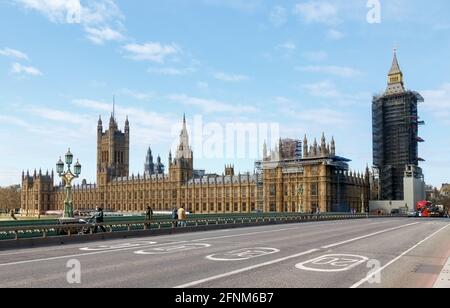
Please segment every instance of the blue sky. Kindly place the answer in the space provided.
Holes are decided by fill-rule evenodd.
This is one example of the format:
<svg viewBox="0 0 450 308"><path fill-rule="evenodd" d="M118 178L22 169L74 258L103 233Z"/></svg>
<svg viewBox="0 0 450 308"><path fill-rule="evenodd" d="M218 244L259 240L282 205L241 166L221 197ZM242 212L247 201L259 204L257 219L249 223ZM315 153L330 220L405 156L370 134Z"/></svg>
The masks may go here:
<svg viewBox="0 0 450 308"><path fill-rule="evenodd" d="M371 116L372 95L383 91L386 86L386 76L391 64L393 47L397 48L407 88L421 92L426 101L420 108L420 114L427 124L419 133L427 142L420 147L420 154L426 161L423 166L427 182L437 186L450 180L450 147L448 136L450 125L450 3L446 0L424 1L389 0L381 1L381 23L367 23L368 0L308 0L304 1L216 0L166 0L162 1L112 0L87 1L73 0L0 0L0 185L19 183L22 169L51 169L69 145L84 166L83 177L95 182L96 126L99 113L107 126L111 108L112 95L116 95L118 122L122 127L127 114L131 124L131 172L142 172L147 147L151 144L155 154L160 154L165 163L185 111L189 123L201 115L203 123L217 123L223 127L228 123L279 123L281 136L301 138L306 134L311 138L320 137L322 132L336 138L338 154L352 159L351 168L361 170L372 163ZM252 171L254 157L234 159L225 157L206 158L197 156L194 167L221 173L225 163L234 163L238 171Z"/></svg>

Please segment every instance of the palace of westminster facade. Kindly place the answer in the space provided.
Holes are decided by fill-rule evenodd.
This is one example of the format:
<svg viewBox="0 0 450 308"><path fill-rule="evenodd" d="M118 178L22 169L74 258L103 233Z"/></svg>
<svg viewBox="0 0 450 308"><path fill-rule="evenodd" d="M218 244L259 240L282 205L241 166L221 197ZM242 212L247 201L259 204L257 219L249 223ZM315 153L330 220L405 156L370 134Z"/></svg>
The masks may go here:
<svg viewBox="0 0 450 308"><path fill-rule="evenodd" d="M117 122L112 114L108 129L104 131L102 120L98 120L97 139L97 184L82 183L73 187L73 201L75 210L91 210L98 206L110 211L123 212L143 212L148 205L156 211L167 211L181 206L192 213L248 213L256 211L271 212L310 212L318 209L322 212L346 211L353 209L360 211L367 207L370 196L370 176L368 168L364 174L350 172L347 159L337 156L334 138L328 145L323 135L320 144L315 140L309 148L307 137L303 141L287 139L281 140L274 150L269 154L265 145L263 151L263 160L255 162L255 172L236 175L231 165L225 167L224 175L208 174L194 170L194 156L190 146L185 118L178 147L174 157L169 153L168 173L165 173L160 157L155 165L149 148L144 175L129 176L130 125L127 118L123 132L119 130ZM21 209L23 214L28 215L43 214L48 211L62 211L65 195L63 184L55 186L54 173L35 172L22 174L22 184Z"/></svg>

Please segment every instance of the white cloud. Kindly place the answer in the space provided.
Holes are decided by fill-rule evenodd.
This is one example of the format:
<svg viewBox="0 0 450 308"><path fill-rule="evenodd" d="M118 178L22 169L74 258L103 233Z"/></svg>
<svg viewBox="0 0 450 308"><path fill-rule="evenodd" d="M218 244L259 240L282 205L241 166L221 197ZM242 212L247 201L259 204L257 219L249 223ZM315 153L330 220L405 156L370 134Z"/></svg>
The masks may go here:
<svg viewBox="0 0 450 308"><path fill-rule="evenodd" d="M167 57L172 56L178 54L181 50L177 45L173 44L168 45L164 45L160 43L150 42L142 45L138 44L130 44L123 46L123 49L129 53L125 57L138 61L145 61L145 60L159 63L163 63Z"/></svg>
<svg viewBox="0 0 450 308"><path fill-rule="evenodd" d="M199 81L198 83L197 81L197 87L202 90L207 90L209 88L209 84L206 82Z"/></svg>
<svg viewBox="0 0 450 308"><path fill-rule="evenodd" d="M287 21L287 19L288 17L286 8L285 8L281 6L275 6L271 11L269 17L269 21L276 27L280 27L284 25Z"/></svg>
<svg viewBox="0 0 450 308"><path fill-rule="evenodd" d="M314 62L321 62L327 59L328 58L328 54L324 51L310 51L302 54L302 55L306 60Z"/></svg>
<svg viewBox="0 0 450 308"><path fill-rule="evenodd" d="M424 103L423 108L431 112L436 117L441 119L447 123L450 123L450 83L444 83L441 87L437 89L428 90L420 91L425 100L425 105Z"/></svg>
<svg viewBox="0 0 450 308"><path fill-rule="evenodd" d="M148 100L155 96L154 95L153 93L144 93L131 90L127 88L124 88L120 90L120 92L121 94L126 95L135 99L140 100Z"/></svg>
<svg viewBox="0 0 450 308"><path fill-rule="evenodd" d="M345 37L345 35L344 33L339 31L335 29L330 29L327 33L327 38L333 40L339 40Z"/></svg>
<svg viewBox="0 0 450 308"><path fill-rule="evenodd" d="M87 34L87 38L95 44L100 45L107 41L121 41L125 39L125 38L122 33L119 32L110 28L111 27L104 27L98 28L86 27L85 30Z"/></svg>
<svg viewBox="0 0 450 308"><path fill-rule="evenodd" d="M346 126L352 121L348 121L349 115L337 110L328 108L317 108L319 109L302 110L301 112L290 114L302 121L313 123L325 126Z"/></svg>
<svg viewBox="0 0 450 308"><path fill-rule="evenodd" d="M79 115L75 116L72 112L68 112L59 110L51 109L42 107L36 108L37 107L33 107L26 109L30 114L35 115L48 120L67 123L78 125L92 125L92 119L89 117Z"/></svg>
<svg viewBox="0 0 450 308"><path fill-rule="evenodd" d="M21 60L25 60L29 61L29 59L28 55L18 50L9 48L5 47L7 48L0 49L0 55L3 56L14 58Z"/></svg>
<svg viewBox="0 0 450 308"><path fill-rule="evenodd" d="M12 73L17 74L26 74L34 76L41 76L43 75L41 71L34 67L30 66L25 66L21 64L17 63L13 63L11 70Z"/></svg>
<svg viewBox="0 0 450 308"><path fill-rule="evenodd" d="M308 1L310 2L296 4L294 10L294 14L298 15L304 21L308 23L318 23L333 24L338 21L337 17L338 11L337 7L329 2L323 1Z"/></svg>
<svg viewBox="0 0 450 308"><path fill-rule="evenodd" d="M82 25L88 39L96 44L101 44L106 41L120 41L124 39L123 34L118 30L112 28L112 23L117 27L121 27L121 22L124 18L119 8L113 0L107 0L87 1L84 6L80 0L13 0L17 3L21 5L26 9L36 11L47 17L51 22L67 24L78 24Z"/></svg>
<svg viewBox="0 0 450 308"><path fill-rule="evenodd" d="M179 125L179 119L174 119L173 115L157 113L138 108L130 107L124 107L120 104L116 104L116 117L121 127L125 120L125 116L129 116L134 143L139 146L151 144L167 142L172 136L170 128L176 125ZM112 110L112 105L104 102L88 99L76 99L71 102L79 107L97 111L100 113L105 113L109 114ZM109 116L108 119L103 118L103 125L107 127ZM169 128L167 129L161 129L161 127Z"/></svg>
<svg viewBox="0 0 450 308"><path fill-rule="evenodd" d="M303 72L320 73L321 73L343 77L347 78L354 77L361 75L360 71L350 67L332 66L307 66L303 67L299 67L295 69Z"/></svg>
<svg viewBox="0 0 450 308"><path fill-rule="evenodd" d="M244 12L253 12L259 8L263 3L265 1L261 0L203 0L203 4L204 3L208 5L219 6L227 8L233 9Z"/></svg>
<svg viewBox="0 0 450 308"><path fill-rule="evenodd" d="M147 71L150 73L160 75L172 76L176 76L185 75L196 71L195 70L194 68L185 68L181 69L170 67L166 67L164 68L149 68Z"/></svg>
<svg viewBox="0 0 450 308"><path fill-rule="evenodd" d="M258 111L255 107L246 105L235 105L228 103L223 102L212 99L205 99L193 97L188 96L184 94L174 94L167 96L168 99L176 102L181 103L187 106L193 106L202 109L206 113L218 113L225 112L240 114L238 113L252 112L256 112Z"/></svg>
<svg viewBox="0 0 450 308"><path fill-rule="evenodd" d="M288 51L295 51L297 48L296 44L292 42L288 41L284 43L277 46L277 49L282 49Z"/></svg>
<svg viewBox="0 0 450 308"><path fill-rule="evenodd" d="M341 94L338 90L334 84L329 81L320 81L322 82L307 84L303 85L302 88L307 91L310 95L317 97L326 98L336 98L341 96Z"/></svg>
<svg viewBox="0 0 450 308"><path fill-rule="evenodd" d="M223 72L218 72L213 75L213 76L215 79L226 82L237 82L248 81L250 78L248 76L244 75L228 74Z"/></svg>

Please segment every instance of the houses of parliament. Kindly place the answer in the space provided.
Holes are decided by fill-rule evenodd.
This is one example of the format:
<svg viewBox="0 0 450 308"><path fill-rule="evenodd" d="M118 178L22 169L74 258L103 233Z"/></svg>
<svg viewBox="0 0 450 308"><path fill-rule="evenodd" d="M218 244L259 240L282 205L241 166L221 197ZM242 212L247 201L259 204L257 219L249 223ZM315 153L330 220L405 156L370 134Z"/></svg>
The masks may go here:
<svg viewBox="0 0 450 308"><path fill-rule="evenodd" d="M130 124L127 118L122 132L115 118L112 114L106 131L100 117L97 127L97 184L82 183L73 187L73 198L74 210L92 210L97 206L109 211L125 213L143 212L148 205L156 211L168 211L174 208L184 207L188 211L194 213L248 213L256 211L271 212L309 212L319 210L323 212L362 211L368 207L371 176L368 169L363 174L350 171L348 164L350 160L336 155L336 145L334 139L328 144L324 135L319 142L315 140L311 143L305 135L304 140L280 139L275 149L269 150L264 146L262 160L255 162L255 169L252 173L235 174L233 165L227 165L222 175L205 173L194 169L194 154L190 145L186 121L184 117L178 146L175 154L169 153L167 171L159 156L155 164L150 148L148 152L143 174L130 176L129 170L130 132ZM64 206L65 193L63 184L55 185L54 173L35 171L33 174L22 172L21 212L25 215L33 216L43 214L49 211L62 211Z"/></svg>

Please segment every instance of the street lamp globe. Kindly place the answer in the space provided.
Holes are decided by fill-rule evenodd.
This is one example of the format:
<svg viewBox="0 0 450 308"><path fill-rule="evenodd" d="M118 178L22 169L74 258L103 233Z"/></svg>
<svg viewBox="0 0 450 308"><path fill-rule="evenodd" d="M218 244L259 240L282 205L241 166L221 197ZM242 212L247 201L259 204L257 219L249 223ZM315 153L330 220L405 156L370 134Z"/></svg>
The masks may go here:
<svg viewBox="0 0 450 308"><path fill-rule="evenodd" d="M65 156L66 164L71 165L73 162L73 155L70 150L70 149L69 147L68 151Z"/></svg>
<svg viewBox="0 0 450 308"><path fill-rule="evenodd" d="M64 171L64 163L61 159L61 156L60 158L56 165L56 170L59 175L61 175Z"/></svg>
<svg viewBox="0 0 450 308"><path fill-rule="evenodd" d="M78 160L77 161L77 162L74 166L74 172L77 177L81 174L81 169L82 167Z"/></svg>

